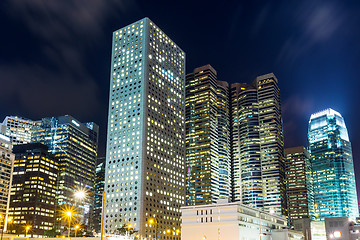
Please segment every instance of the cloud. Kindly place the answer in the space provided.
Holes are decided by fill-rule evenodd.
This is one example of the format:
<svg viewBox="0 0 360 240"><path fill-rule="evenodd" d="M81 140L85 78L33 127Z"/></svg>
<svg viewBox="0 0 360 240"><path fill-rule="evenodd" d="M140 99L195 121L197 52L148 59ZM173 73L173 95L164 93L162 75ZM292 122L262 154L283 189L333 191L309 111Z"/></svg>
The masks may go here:
<svg viewBox="0 0 360 240"><path fill-rule="evenodd" d="M76 116L89 117L94 111L100 107L98 99L98 89L94 81L78 81L71 75L64 73L60 73L56 76L43 67L36 65L20 65L10 66L0 66L0 75L3 79L2 90L0 97L0 102L7 102L10 108L20 109L21 111L26 112L30 110L33 115L40 117L55 115L72 114Z"/></svg>
<svg viewBox="0 0 360 240"><path fill-rule="evenodd" d="M49 115L72 114L82 117L94 116L101 105L101 99L97 82L89 72L90 65L88 57L92 48L104 43L105 34L112 34L104 31L104 26L111 17L115 15L125 16L133 6L132 0L78 0L74 1L52 0L8 0L5 12L10 19L21 23L31 36L29 38L34 49L23 53L17 52L16 62L11 62L6 59L1 59L0 73L2 84L2 93L0 99L3 103L8 99L13 99L12 103L14 109L21 109L25 112L29 112L40 117ZM32 56L30 59L23 56L35 52L36 56ZM103 76L103 79L108 79L108 76Z"/></svg>
<svg viewBox="0 0 360 240"><path fill-rule="evenodd" d="M346 11L339 6L332 2L328 2L320 3L316 1L311 2L305 1L306 2L299 6L297 11L293 15L293 19L288 20L294 22L295 33L289 36L285 41L282 48L279 53L277 60L278 63L293 61L302 56L311 49L317 45L325 42L334 36L339 32L347 17Z"/></svg>

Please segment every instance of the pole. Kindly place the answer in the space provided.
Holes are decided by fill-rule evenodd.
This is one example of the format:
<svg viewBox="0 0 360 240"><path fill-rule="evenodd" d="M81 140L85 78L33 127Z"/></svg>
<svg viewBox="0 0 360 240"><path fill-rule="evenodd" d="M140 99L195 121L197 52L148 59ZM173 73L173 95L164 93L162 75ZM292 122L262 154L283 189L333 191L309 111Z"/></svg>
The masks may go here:
<svg viewBox="0 0 360 240"><path fill-rule="evenodd" d="M104 235L103 233L104 229L103 231L104 227L104 214L105 210L104 212L105 208L105 190L103 193L102 204L102 208L101 223L101 235L100 239L103 240L103 235Z"/></svg>
<svg viewBox="0 0 360 240"><path fill-rule="evenodd" d="M3 234L5 226L5 223L4 226L2 229L1 236L1 240L3 239ZM1 222L0 224L1 226Z"/></svg>
<svg viewBox="0 0 360 240"><path fill-rule="evenodd" d="M70 235L71 221L71 216L69 216L69 222L68 233L68 237L70 240Z"/></svg>

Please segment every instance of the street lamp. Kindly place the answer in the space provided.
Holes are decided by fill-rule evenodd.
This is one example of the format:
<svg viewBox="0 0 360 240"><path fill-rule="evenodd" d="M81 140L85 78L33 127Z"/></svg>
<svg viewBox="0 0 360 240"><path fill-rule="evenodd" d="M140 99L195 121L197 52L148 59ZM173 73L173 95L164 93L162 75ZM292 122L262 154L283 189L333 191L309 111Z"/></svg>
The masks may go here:
<svg viewBox="0 0 360 240"><path fill-rule="evenodd" d="M102 196L102 205L101 222L101 235L100 240L103 240L104 232L103 234L104 228L104 216L105 210L104 212L105 204L105 192L101 193L94 193L94 195L101 196ZM85 190L81 190L80 188L80 190L74 193L75 198L80 199L85 199L88 194L89 193Z"/></svg>
<svg viewBox="0 0 360 240"><path fill-rule="evenodd" d="M77 225L73 228L75 228L75 239L76 237L78 229L79 231L80 226L78 225Z"/></svg>
<svg viewBox="0 0 360 240"><path fill-rule="evenodd" d="M25 230L25 237L27 237L27 233L28 233L31 227L32 226L28 225L25 227L26 232Z"/></svg>
<svg viewBox="0 0 360 240"><path fill-rule="evenodd" d="M157 230L158 225L157 222L156 218L150 218L148 221L148 222L150 225L151 228L151 225L155 225L155 239L158 239Z"/></svg>
<svg viewBox="0 0 360 240"><path fill-rule="evenodd" d="M71 211L67 211L66 214L67 218L68 216L69 221L68 225L69 223L68 232L68 237L70 240L70 236L71 222L72 212Z"/></svg>
<svg viewBox="0 0 360 240"><path fill-rule="evenodd" d="M75 192L74 196L76 197L74 198L80 199L84 199L86 196L86 192L82 190L78 190L80 191Z"/></svg>

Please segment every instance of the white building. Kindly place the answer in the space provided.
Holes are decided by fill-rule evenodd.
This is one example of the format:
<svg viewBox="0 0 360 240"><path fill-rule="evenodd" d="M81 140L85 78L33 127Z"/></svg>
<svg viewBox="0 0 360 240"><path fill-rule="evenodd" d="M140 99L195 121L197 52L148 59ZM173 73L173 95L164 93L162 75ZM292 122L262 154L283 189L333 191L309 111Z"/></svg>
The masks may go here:
<svg viewBox="0 0 360 240"><path fill-rule="evenodd" d="M182 222L181 239L184 240L254 240L272 240L302 239L302 233L287 230L286 218L258 210L242 204L238 202L228 203L227 200L220 200L217 204L190 206L181 207L182 217Z"/></svg>
<svg viewBox="0 0 360 240"><path fill-rule="evenodd" d="M105 179L105 190L106 196L105 203L104 226L106 235L116 235L119 228L129 224L145 238L155 239L156 234L161 239L169 238L168 230L177 230L180 226L180 208L184 203L185 198L184 173L185 150L184 146L185 74L185 53L160 29L149 18L144 18L125 27L113 32L113 42L111 68L107 144ZM176 235L173 239L180 239Z"/></svg>
<svg viewBox="0 0 360 240"><path fill-rule="evenodd" d="M3 122L0 127L0 133L1 133L9 137L10 137L12 145L13 144L23 144L30 143L31 139L32 131L35 126L40 124L40 121L32 121L32 120L17 116L7 116L3 121Z"/></svg>

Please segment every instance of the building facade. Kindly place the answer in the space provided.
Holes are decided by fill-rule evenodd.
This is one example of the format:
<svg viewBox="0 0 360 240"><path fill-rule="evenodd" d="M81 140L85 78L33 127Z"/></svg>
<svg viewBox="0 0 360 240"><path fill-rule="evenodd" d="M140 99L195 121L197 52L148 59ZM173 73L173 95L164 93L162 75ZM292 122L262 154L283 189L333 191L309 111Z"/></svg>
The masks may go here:
<svg viewBox="0 0 360 240"><path fill-rule="evenodd" d="M65 115L66 116L42 118L40 125L34 131L32 138L32 142L37 142L48 146L50 152L55 155L59 162L59 173L56 198L57 205L59 212L63 209L72 206L77 213L77 218L80 223L89 226L92 209L93 200L91 194L94 190L98 142L98 134L99 128L94 122L82 123L71 116ZM79 191L83 191L87 193L85 199L77 199L75 193ZM59 232L59 227L63 232L63 225L58 221L57 226ZM59 215L58 220L61 220Z"/></svg>
<svg viewBox="0 0 360 240"><path fill-rule="evenodd" d="M287 227L287 225L285 217L270 214L270 213L236 202L229 203L225 200L221 199L215 204L188 206L181 207L182 217L181 239L186 240L196 240L200 239L213 240L223 239L240 240L268 240L272 239L281 240L290 239L283 235L276 232ZM273 238L273 234L279 235L282 237ZM300 232L300 238L302 235Z"/></svg>
<svg viewBox="0 0 360 240"><path fill-rule="evenodd" d="M286 163L286 178L288 217L290 225L293 226L294 220L304 218L314 219L314 202L313 189L312 170L310 162L310 157L308 151L302 146L285 149Z"/></svg>
<svg viewBox="0 0 360 240"><path fill-rule="evenodd" d="M231 109L232 139L232 178L233 182L232 187L232 197L233 201L240 201L244 204L254 207L263 208L263 185L261 171L260 143L259 130L259 115L257 95L257 90L254 86L250 84L235 83L231 85Z"/></svg>
<svg viewBox="0 0 360 240"><path fill-rule="evenodd" d="M185 153L184 125L185 95L185 53L160 29L148 17L113 32L113 42L111 66L110 91L108 123L106 168L105 179L105 191L106 195L104 223L106 235L118 234L119 230L122 226L130 224L143 238L153 238L170 239L165 230L178 228L180 224L180 206L184 205L185 197L184 169Z"/></svg>
<svg viewBox="0 0 360 240"><path fill-rule="evenodd" d="M94 201L93 216L92 220L93 222L93 228L96 233L100 233L101 231L102 208L103 196L104 191L105 173L105 165L106 163L105 158L101 158L102 162L97 165L96 170L96 175L94 191L95 192Z"/></svg>
<svg viewBox="0 0 360 240"><path fill-rule="evenodd" d="M261 208L268 212L285 215L286 211L285 168L284 148L281 110L280 93L278 85L278 81L274 74L270 73L262 76L258 76L252 84L244 84L236 83L231 85L231 104L232 158L232 163L233 201L240 201L245 204L255 207Z"/></svg>
<svg viewBox="0 0 360 240"><path fill-rule="evenodd" d="M225 82L217 80L217 73L209 64L201 67L194 69L193 73L187 74L186 79L186 98L185 102L186 136L186 205L199 205L215 203L220 198L230 198L231 192L231 180L230 176L231 172L230 151L230 130L228 84Z"/></svg>
<svg viewBox="0 0 360 240"><path fill-rule="evenodd" d="M337 112L331 109L327 109L311 115L308 128L308 137L310 157L310 161L312 166L312 170L314 193L314 204L315 218L319 220L323 220L328 217L348 217L355 219L359 214L354 172L351 145L349 139L347 129L343 117Z"/></svg>
<svg viewBox="0 0 360 240"><path fill-rule="evenodd" d="M1 133L9 137L10 137L11 141L13 145L30 143L31 142L32 130L41 122L39 121L32 121L32 120L17 116L7 116L3 121L1 125Z"/></svg>
<svg viewBox="0 0 360 240"><path fill-rule="evenodd" d="M0 188L0 212L1 218L6 219L8 219L8 209L10 194L10 190L12 178L12 172L14 160L14 154L12 153L12 149L13 147L11 143L11 139L8 137L2 134L0 134Z"/></svg>
<svg viewBox="0 0 360 240"><path fill-rule="evenodd" d="M48 152L48 146L38 143L25 144L15 145L13 151L15 157L10 201L9 214L13 219L13 224L9 225L10 232L16 234L24 235L24 228L31 225L31 230L28 236L35 237L48 237L55 236L53 229L55 222L56 185L58 170L58 162L53 154Z"/></svg>

